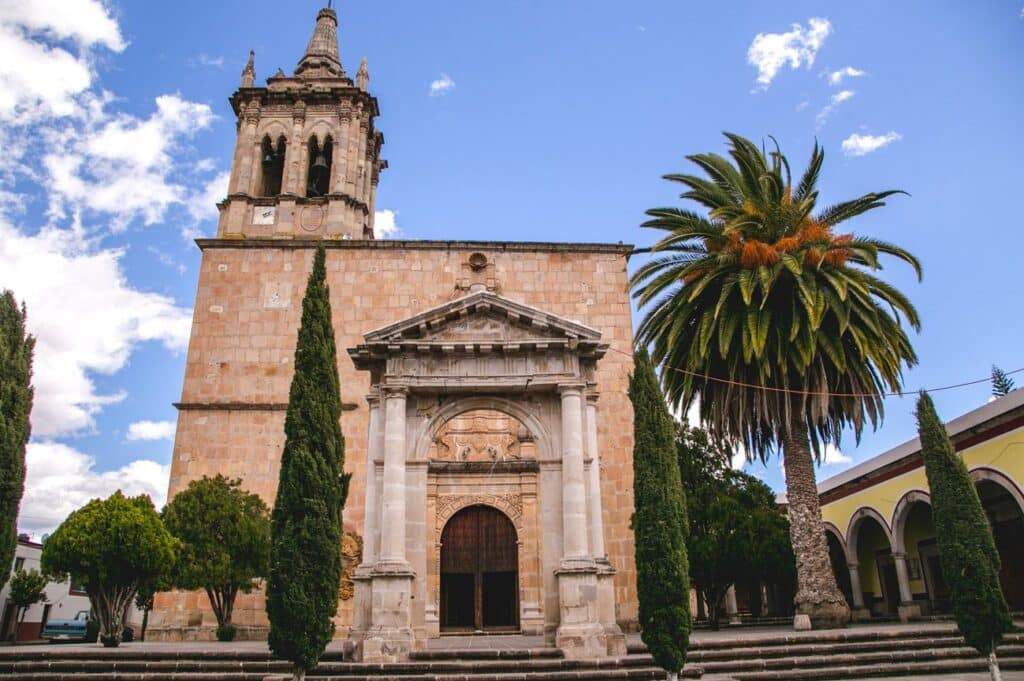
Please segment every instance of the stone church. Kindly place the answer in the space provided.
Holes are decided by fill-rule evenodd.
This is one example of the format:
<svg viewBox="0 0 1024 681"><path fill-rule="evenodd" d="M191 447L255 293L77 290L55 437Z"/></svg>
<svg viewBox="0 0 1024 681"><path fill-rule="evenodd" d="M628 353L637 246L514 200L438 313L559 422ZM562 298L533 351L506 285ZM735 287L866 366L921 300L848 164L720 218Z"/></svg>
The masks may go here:
<svg viewBox="0 0 1024 681"><path fill-rule="evenodd" d="M374 240L375 191L386 164L366 60L350 78L339 57L337 14L320 10L309 44L291 76L279 71L257 87L253 54L242 73L240 87L230 98L238 129L228 196L222 201L216 237L197 239L202 259L173 452L169 498L202 476L233 476L273 505L301 302L316 245L325 244L343 404L342 429L346 439L345 469L354 475L344 516L346 573L336 617L337 637L351 637L362 660L396 661L443 633L512 632L539 635L574 658L624 653L624 632L636 630L637 603L632 531L632 412L627 392L633 338L625 261L630 248L621 244ZM212 639L215 621L204 593L173 592L158 596L151 629L154 640ZM240 595L233 617L242 637L266 637L263 591Z"/></svg>

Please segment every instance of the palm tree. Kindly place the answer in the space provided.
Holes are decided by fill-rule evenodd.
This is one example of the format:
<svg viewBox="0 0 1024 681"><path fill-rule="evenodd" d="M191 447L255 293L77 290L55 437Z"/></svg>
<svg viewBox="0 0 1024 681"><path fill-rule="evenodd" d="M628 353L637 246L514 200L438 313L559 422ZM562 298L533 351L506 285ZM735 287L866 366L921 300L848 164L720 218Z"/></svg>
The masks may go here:
<svg viewBox="0 0 1024 681"><path fill-rule="evenodd" d="M647 251L656 255L634 274L630 282L640 306L648 308L638 329L637 344L650 347L669 401L685 411L699 395L701 419L712 433L744 446L748 457L766 460L778 447L783 455L791 532L798 573L797 613L808 615L815 629L845 625L850 610L835 582L824 534L813 465L829 442L837 443L844 428L851 428L858 440L866 422L876 427L882 416L884 394L902 388L902 366L916 364L916 356L901 321L919 330L918 312L902 293L875 275L882 253L911 264L920 279L920 263L910 253L888 242L836 232L839 223L884 205L884 200L899 191L872 193L818 211L816 186L825 153L816 145L799 184L792 185L789 162L778 149L769 153L740 136L727 133L732 161L714 153L688 156L708 177L673 173L665 178L688 187L681 196L707 208L707 216L675 208L652 209L644 226L668 232Z"/></svg>

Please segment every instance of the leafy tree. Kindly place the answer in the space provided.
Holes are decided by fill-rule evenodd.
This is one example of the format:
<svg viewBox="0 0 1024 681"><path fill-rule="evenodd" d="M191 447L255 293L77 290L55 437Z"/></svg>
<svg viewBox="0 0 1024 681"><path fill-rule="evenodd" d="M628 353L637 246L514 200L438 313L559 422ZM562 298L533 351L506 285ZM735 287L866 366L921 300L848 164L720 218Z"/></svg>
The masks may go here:
<svg viewBox="0 0 1024 681"><path fill-rule="evenodd" d="M250 592L256 579L266 577L268 571L270 532L269 509L258 495L246 492L241 487L241 480L231 480L219 475L192 481L186 489L174 496L163 511L163 519L167 528L182 544L173 578L175 586L185 589L205 589L218 623L217 637L221 640L233 640L235 631L232 622L233 609L237 594Z"/></svg>
<svg viewBox="0 0 1024 681"><path fill-rule="evenodd" d="M29 608L36 603L48 601L44 590L49 582L48 578L36 570L26 571L19 568L11 579L8 598L17 609L18 625L14 635L16 639Z"/></svg>
<svg viewBox="0 0 1024 681"><path fill-rule="evenodd" d="M635 511L631 522L635 540L639 617L643 641L649 648L655 663L666 671L671 679L676 679L685 662L691 628L688 563L686 548L687 528L686 506L675 449L673 423L646 351L641 350L636 353L634 371L630 379L629 394L634 410L634 489Z"/></svg>
<svg viewBox="0 0 1024 681"><path fill-rule="evenodd" d="M11 291L5 290L0 296L0 587L7 582L15 554L17 533L16 523L24 487L25 469L25 449L30 436L30 414L34 393L31 383L35 339L26 332L26 311L24 305L18 306Z"/></svg>
<svg viewBox="0 0 1024 681"><path fill-rule="evenodd" d="M680 174L666 176L688 188L681 196L705 207L707 215L676 208L653 208L645 225L668 233L647 251L657 255L635 272L630 283L641 306L649 307L638 328L637 344L650 347L670 403L685 411L700 394L700 419L716 437L743 444L750 456L764 460L780 448L786 473L792 544L799 558L796 606L817 627L844 626L850 613L831 570L812 464L827 442L838 442L843 428L851 428L858 439L866 423L877 425L882 416L884 392L901 388L903 367L917 361L901 320L918 329L918 313L903 294L875 275L881 255L890 255L911 265L920 274L919 262L905 250L883 241L836 232L840 223L879 207L897 191L874 192L818 211L816 186L825 153L816 146L800 182L793 184L787 159L777 150L768 154L744 138L728 133L732 161L713 153L688 156L708 177Z"/></svg>
<svg viewBox="0 0 1024 681"><path fill-rule="evenodd" d="M729 451L720 443L716 443L703 429L682 424L678 427L676 443L690 527L687 545L691 576L695 587L709 607L708 618L712 628L718 629L721 605L729 587L741 583L783 583L793 580L794 561L790 544L788 522L777 507L773 493L769 487L752 476L731 469Z"/></svg>
<svg viewBox="0 0 1024 681"><path fill-rule="evenodd" d="M338 605L341 574L341 518L346 484L343 477L344 441L340 426L341 405L336 353L325 267L325 254L322 244L316 252L304 299L285 425L286 440L282 454L279 485L272 517L270 568L266 605L271 626L268 645L276 656L292 661L295 680L303 679L307 670L314 668L334 631L332 619Z"/></svg>
<svg viewBox="0 0 1024 681"><path fill-rule="evenodd" d="M96 499L70 514L44 544L41 561L43 573L63 577L68 576L85 587L93 613L99 622L101 640L105 646L112 647L119 645L129 609L140 586L154 582L174 565L178 543L164 526L148 495L126 498L119 490L105 500Z"/></svg>
<svg viewBox="0 0 1024 681"><path fill-rule="evenodd" d="M1001 369L994 364L992 367L992 395L995 397L1001 397L1006 395L1015 390L1015 382Z"/></svg>
<svg viewBox="0 0 1024 681"><path fill-rule="evenodd" d="M965 464L955 449L929 395L922 391L917 406L917 418L922 454L932 501L932 513L938 545L942 572L948 584L955 618L967 644L987 656L992 680L999 681L999 671L996 649L1004 634L1014 627L999 582L1000 560L993 536L979 497Z"/></svg>

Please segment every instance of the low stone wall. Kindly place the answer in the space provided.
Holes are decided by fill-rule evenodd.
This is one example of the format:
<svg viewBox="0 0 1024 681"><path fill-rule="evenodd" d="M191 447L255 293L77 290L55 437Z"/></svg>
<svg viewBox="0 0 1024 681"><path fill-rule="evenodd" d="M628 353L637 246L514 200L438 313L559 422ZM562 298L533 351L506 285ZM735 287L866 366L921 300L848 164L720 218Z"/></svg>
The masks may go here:
<svg viewBox="0 0 1024 681"><path fill-rule="evenodd" d="M158 642L216 641L216 625L201 625L197 626L173 627L148 627L146 634L146 641ZM269 628L265 626L236 625L236 641L264 641L268 639Z"/></svg>

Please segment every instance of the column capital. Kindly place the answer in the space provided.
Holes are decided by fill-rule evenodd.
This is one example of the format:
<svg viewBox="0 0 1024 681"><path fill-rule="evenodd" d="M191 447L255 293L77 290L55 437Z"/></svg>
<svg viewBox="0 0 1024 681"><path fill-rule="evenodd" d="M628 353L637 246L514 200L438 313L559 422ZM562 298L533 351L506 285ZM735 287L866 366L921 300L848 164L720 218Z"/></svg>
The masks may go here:
<svg viewBox="0 0 1024 681"><path fill-rule="evenodd" d="M906 554L902 552L892 552L891 555L894 560L902 561L906 561Z"/></svg>
<svg viewBox="0 0 1024 681"><path fill-rule="evenodd" d="M407 397L409 393L409 387L405 385L388 385L380 387L380 391L384 399L403 398Z"/></svg>
<svg viewBox="0 0 1024 681"><path fill-rule="evenodd" d="M586 391L585 398L588 406L596 406L600 398L600 393L593 391Z"/></svg>
<svg viewBox="0 0 1024 681"><path fill-rule="evenodd" d="M560 395L564 396L569 395L574 395L581 396L586 386L582 383L561 383L563 384L558 384L557 389Z"/></svg>
<svg viewBox="0 0 1024 681"><path fill-rule="evenodd" d="M381 395L379 391L372 391L365 396L367 403L372 407L379 406L381 399Z"/></svg>

